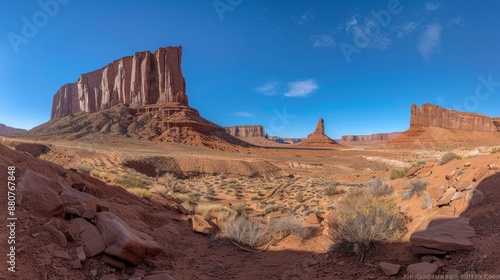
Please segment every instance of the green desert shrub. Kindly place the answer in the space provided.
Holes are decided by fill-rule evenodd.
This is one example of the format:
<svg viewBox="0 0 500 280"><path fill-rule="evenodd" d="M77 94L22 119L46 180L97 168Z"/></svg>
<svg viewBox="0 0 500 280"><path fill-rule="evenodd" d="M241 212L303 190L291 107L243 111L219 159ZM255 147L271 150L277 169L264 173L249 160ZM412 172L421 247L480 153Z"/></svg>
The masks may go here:
<svg viewBox="0 0 500 280"><path fill-rule="evenodd" d="M403 192L402 199L405 200L410 200L415 194L418 198L419 197L426 192L428 184L429 183L425 180L421 179L412 179L411 182L404 187Z"/></svg>
<svg viewBox="0 0 500 280"><path fill-rule="evenodd" d="M127 174L120 177L115 178L114 183L120 184L122 186L126 188L142 188L146 186L147 184L147 180L145 180L143 176L132 174Z"/></svg>
<svg viewBox="0 0 500 280"><path fill-rule="evenodd" d="M395 203L385 198L379 198L367 196L359 197L347 197L338 203L336 210L336 218L328 224L329 226L330 237L334 242L334 248L340 250L349 250L358 255L363 259L364 253L373 246L380 243L388 243L398 241L403 236L406 231L406 218L398 209Z"/></svg>
<svg viewBox="0 0 500 280"><path fill-rule="evenodd" d="M127 190L132 193L138 196L145 198L149 200L152 198L152 194L149 191L149 190L142 188L128 188Z"/></svg>
<svg viewBox="0 0 500 280"><path fill-rule="evenodd" d="M367 193L373 196L381 196L390 195L394 193L394 189L391 185L385 184L383 179L379 177L376 178L371 180L367 182L366 187L367 185L367 190L366 188Z"/></svg>
<svg viewBox="0 0 500 280"><path fill-rule="evenodd" d="M343 190L340 190L336 187L338 186L331 185L330 186L326 186L323 191L323 193L327 196L332 196L338 194L340 194L344 192Z"/></svg>
<svg viewBox="0 0 500 280"><path fill-rule="evenodd" d="M454 159L460 159L462 158L458 155L452 152L448 153L447 153L442 156L439 162L439 165L443 165Z"/></svg>

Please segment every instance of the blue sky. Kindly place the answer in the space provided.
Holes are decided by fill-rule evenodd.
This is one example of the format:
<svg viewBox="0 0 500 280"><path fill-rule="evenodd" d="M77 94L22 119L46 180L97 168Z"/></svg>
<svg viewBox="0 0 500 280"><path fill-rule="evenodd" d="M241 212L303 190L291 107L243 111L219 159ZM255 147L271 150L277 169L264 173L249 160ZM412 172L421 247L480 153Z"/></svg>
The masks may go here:
<svg viewBox="0 0 500 280"><path fill-rule="evenodd" d="M268 134L286 137L304 137L313 130L319 117L325 118L325 133L334 138L349 134L368 134L382 132L403 131L408 128L411 104L433 103L444 107L498 116L500 100L500 34L497 30L500 2L492 0L476 1L415 1L406 0L334 1L194 0L172 1L47 0L35 1L1 1L0 50L0 122L15 127L30 128L49 120L52 96L63 84L76 81L81 74L97 69L116 59L141 51L179 45L183 45L183 68L190 105L199 110L204 117L222 126L252 124L262 124ZM35 25L36 31L26 28L27 23Z"/></svg>

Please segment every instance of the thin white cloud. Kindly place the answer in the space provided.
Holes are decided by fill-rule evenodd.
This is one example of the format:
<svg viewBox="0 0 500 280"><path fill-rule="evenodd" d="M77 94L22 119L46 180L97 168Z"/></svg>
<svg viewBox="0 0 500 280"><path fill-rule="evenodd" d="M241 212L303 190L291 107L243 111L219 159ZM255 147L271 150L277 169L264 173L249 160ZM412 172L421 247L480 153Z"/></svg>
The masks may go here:
<svg viewBox="0 0 500 280"><path fill-rule="evenodd" d="M441 44L442 26L438 24L432 24L427 26L426 30L420 35L419 42L417 48L419 52L425 60L430 60L431 55L436 53Z"/></svg>
<svg viewBox="0 0 500 280"><path fill-rule="evenodd" d="M396 27L397 32L397 36L398 38L402 38L416 30L416 29L418 25L416 22L408 22L406 23L405 23Z"/></svg>
<svg viewBox="0 0 500 280"><path fill-rule="evenodd" d="M318 48L326 47L327 48L332 48L336 47L336 43L332 36L327 34L322 34L324 35L314 35L310 37L314 40L313 45L313 47Z"/></svg>
<svg viewBox="0 0 500 280"><path fill-rule="evenodd" d="M392 41L387 34L381 31L377 33L371 34L367 34L367 30L374 30L375 27L380 25L371 18L366 18L364 22L365 23L361 23L354 17L346 23L346 31L353 36L355 41L358 40L362 42L366 42L366 45L363 46L363 48L377 48L383 50L388 48L392 43Z"/></svg>
<svg viewBox="0 0 500 280"><path fill-rule="evenodd" d="M428 11L435 11L439 9L441 5L442 4L435 2L437 3L428 2L427 4L426 2L425 9Z"/></svg>
<svg viewBox="0 0 500 280"><path fill-rule="evenodd" d="M298 21L296 22L300 25L304 25L309 22L315 17L313 12L309 9L304 12L304 13L300 15Z"/></svg>
<svg viewBox="0 0 500 280"><path fill-rule="evenodd" d="M285 93L284 96L289 97L307 97L314 93L318 88L318 85L314 79L307 79L303 80L300 80L288 83L288 89Z"/></svg>
<svg viewBox="0 0 500 280"><path fill-rule="evenodd" d="M234 117L243 118L254 118L257 116L253 114L246 111L238 111L240 112L235 112L232 114Z"/></svg>
<svg viewBox="0 0 500 280"><path fill-rule="evenodd" d="M269 82L271 83L268 83L256 88L256 91L262 94L270 96L279 95L280 93L279 94L280 87L278 83L274 82Z"/></svg>

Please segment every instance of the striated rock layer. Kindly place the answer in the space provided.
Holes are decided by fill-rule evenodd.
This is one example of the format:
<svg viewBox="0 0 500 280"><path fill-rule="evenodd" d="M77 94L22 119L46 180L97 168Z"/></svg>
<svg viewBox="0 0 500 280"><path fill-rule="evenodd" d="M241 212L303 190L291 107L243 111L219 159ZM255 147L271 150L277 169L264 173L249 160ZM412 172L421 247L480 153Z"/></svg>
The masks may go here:
<svg viewBox="0 0 500 280"><path fill-rule="evenodd" d="M148 51L138 52L131 56L121 58L96 71L84 74L74 83L64 85L53 97L51 119L61 118L81 111L86 112L95 112L110 108L120 103L132 106L136 106L170 102L178 102L183 105L188 105L185 82L181 68L182 47L159 48L154 54Z"/></svg>
<svg viewBox="0 0 500 280"><path fill-rule="evenodd" d="M308 135L308 137L296 145L314 147L329 147L339 145L338 143L327 136L324 132L324 119L320 118L313 133Z"/></svg>
<svg viewBox="0 0 500 280"><path fill-rule="evenodd" d="M394 132L392 133L380 133L369 135L348 135L342 136L341 140L344 142L348 143L357 142L355 143L366 142L376 142L374 141L382 142L386 142L394 139L398 137L403 133L401 132Z"/></svg>
<svg viewBox="0 0 500 280"><path fill-rule="evenodd" d="M412 105L411 111L410 128L395 139L390 141L390 145L403 146L434 147L444 147L488 145L496 145L500 144L500 117L490 117L475 113L470 113L455 111L430 104L423 104L421 109L416 105Z"/></svg>
<svg viewBox="0 0 500 280"><path fill-rule="evenodd" d="M265 136L264 129L261 125L244 125L242 126L235 126L225 127L226 133L227 133L232 136L237 137L247 138L248 137L263 137Z"/></svg>
<svg viewBox="0 0 500 280"><path fill-rule="evenodd" d="M7 126L3 124L0 124L0 135L13 135L23 133L27 131L23 129L21 129L15 128Z"/></svg>
<svg viewBox="0 0 500 280"><path fill-rule="evenodd" d="M500 117L490 117L480 114L455 111L430 104L423 104L421 108L414 104L411 109L410 127L422 126L426 127L430 126L448 129L472 131L500 132Z"/></svg>

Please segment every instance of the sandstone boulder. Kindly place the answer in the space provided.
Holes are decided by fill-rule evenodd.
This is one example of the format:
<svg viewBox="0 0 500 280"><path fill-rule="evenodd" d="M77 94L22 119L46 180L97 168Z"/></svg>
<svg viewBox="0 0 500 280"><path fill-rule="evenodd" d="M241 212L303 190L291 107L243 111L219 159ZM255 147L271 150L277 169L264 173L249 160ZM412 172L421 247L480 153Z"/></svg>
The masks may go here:
<svg viewBox="0 0 500 280"><path fill-rule="evenodd" d="M448 252L452 251L471 250L474 248L474 244L468 239L475 236L475 230L469 224L469 218L452 218L444 216L435 216L427 222L421 225L410 237L410 241L413 246L420 247L424 249L429 249Z"/></svg>
<svg viewBox="0 0 500 280"><path fill-rule="evenodd" d="M439 267L435 264L430 263L426 262L422 262L420 263L412 264L407 267L407 270L408 274L413 275L418 275L422 276L431 275L437 272L438 268Z"/></svg>
<svg viewBox="0 0 500 280"><path fill-rule="evenodd" d="M441 206L449 204L452 200L452 199L455 195L457 191L453 188L449 188L442 196L438 201L437 204L437 206Z"/></svg>
<svg viewBox="0 0 500 280"><path fill-rule="evenodd" d="M82 218L71 219L70 223L76 227L84 245L84 250L87 257L93 257L102 253L103 253L106 247L102 237L100 233L96 227ZM81 260L83 256L82 257L80 254L78 256Z"/></svg>
<svg viewBox="0 0 500 280"><path fill-rule="evenodd" d="M17 190L22 196L22 203L27 208L29 207L41 214L48 217L59 215L64 212L64 206L58 195L63 191L63 187L54 180L41 175L30 170L27 170L22 176L19 181Z"/></svg>
<svg viewBox="0 0 500 280"><path fill-rule="evenodd" d="M482 167L474 174L473 181L479 181L483 179L488 173L489 172L489 168L487 167Z"/></svg>
<svg viewBox="0 0 500 280"><path fill-rule="evenodd" d="M401 267L402 266L398 264L394 264L387 262L380 262L379 264L379 268L383 271L386 276L390 276L398 274L399 271Z"/></svg>
<svg viewBox="0 0 500 280"><path fill-rule="evenodd" d="M90 210L97 211L97 199L93 196L83 192L78 191L73 188L66 187L60 195L60 199L61 199L65 207L77 212L78 216L82 216L86 211Z"/></svg>
<svg viewBox="0 0 500 280"><path fill-rule="evenodd" d="M192 220L193 231L195 232L204 234L208 235L212 235L215 233L215 229L213 225L204 218L203 216L199 215L193 215Z"/></svg>
<svg viewBox="0 0 500 280"><path fill-rule="evenodd" d="M123 260L135 265L139 264L144 258L153 257L159 254L162 251L159 245L151 236L133 229L127 224L115 215L109 212L100 212L95 215L97 229L98 229L101 234L106 246L105 253Z"/></svg>

